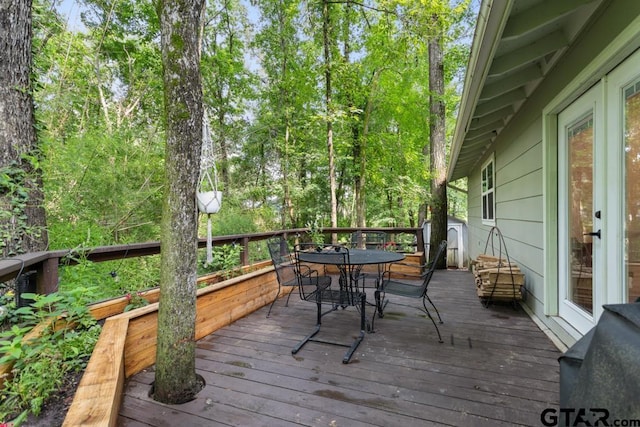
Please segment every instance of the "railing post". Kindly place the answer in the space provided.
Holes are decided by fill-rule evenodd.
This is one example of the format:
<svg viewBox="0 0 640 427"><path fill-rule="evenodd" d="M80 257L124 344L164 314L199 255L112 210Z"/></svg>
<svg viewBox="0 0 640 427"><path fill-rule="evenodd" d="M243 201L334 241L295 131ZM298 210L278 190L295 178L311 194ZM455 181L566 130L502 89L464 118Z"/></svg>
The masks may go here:
<svg viewBox="0 0 640 427"><path fill-rule="evenodd" d="M38 294L46 295L58 291L58 267L59 259L57 258L49 258L38 265L37 272L37 284L36 288Z"/></svg>
<svg viewBox="0 0 640 427"><path fill-rule="evenodd" d="M23 297L23 294L33 293L37 293L37 273L34 269L30 271L27 271L16 277L15 283L16 289L16 304L18 308L25 307L29 305L34 301L30 298Z"/></svg>
<svg viewBox="0 0 640 427"><path fill-rule="evenodd" d="M242 266L246 266L249 265L249 238L247 237L243 237L242 241L243 247L243 249L240 254L240 261Z"/></svg>
<svg viewBox="0 0 640 427"><path fill-rule="evenodd" d="M425 251L424 233L423 232L422 228L421 228L416 231L416 243L417 247L416 248L416 252ZM425 254L425 258L427 256L426 252Z"/></svg>

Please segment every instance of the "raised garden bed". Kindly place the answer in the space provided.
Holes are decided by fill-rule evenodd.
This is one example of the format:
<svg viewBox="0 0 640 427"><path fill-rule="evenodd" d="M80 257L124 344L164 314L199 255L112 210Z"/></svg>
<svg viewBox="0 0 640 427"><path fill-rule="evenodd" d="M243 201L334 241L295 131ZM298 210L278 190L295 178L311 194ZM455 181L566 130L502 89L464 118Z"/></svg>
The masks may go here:
<svg viewBox="0 0 640 427"><path fill-rule="evenodd" d="M158 302L110 317L106 320L97 345L90 359L71 406L65 419L64 426L115 426L117 419L125 379L154 364L156 349ZM253 272L206 286L197 291L196 339L199 339L271 302L277 293L277 282L272 266Z"/></svg>

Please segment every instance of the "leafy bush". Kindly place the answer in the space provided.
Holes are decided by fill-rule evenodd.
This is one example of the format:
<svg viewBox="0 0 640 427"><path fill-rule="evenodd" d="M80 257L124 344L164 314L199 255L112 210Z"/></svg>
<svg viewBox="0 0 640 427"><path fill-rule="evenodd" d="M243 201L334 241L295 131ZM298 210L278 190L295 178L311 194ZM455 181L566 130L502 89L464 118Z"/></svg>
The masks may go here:
<svg viewBox="0 0 640 427"><path fill-rule="evenodd" d="M58 390L67 372L78 372L84 369L102 329L88 312L86 297L93 292L88 288L77 288L74 292L43 295L23 293L23 297L33 300L32 305L25 307L6 306L1 320L17 320L17 324L5 329L0 335L0 364L13 362L12 378L8 379L0 394L0 420L5 420L17 416L22 419L28 413L39 414L45 401ZM28 340L24 338L38 324L48 325L41 334ZM73 325L73 329L66 328Z"/></svg>
<svg viewBox="0 0 640 427"><path fill-rule="evenodd" d="M90 303L106 299L134 293L158 286L159 282L160 259L159 255L131 258L114 261L95 263L87 260L81 256L76 256L73 261L75 265L69 264L60 268L59 273L59 289L63 292L72 292L76 289L82 289L88 286L92 288L91 294L88 298Z"/></svg>
<svg viewBox="0 0 640 427"><path fill-rule="evenodd" d="M0 222L12 225L0 227L0 251L6 256L11 256L26 252L27 248L23 247L24 243L30 239L36 240L40 238L42 230L37 227L30 226L25 212L29 201L28 182L30 179L27 174L18 162L11 162L9 165L0 167L0 194L2 194L4 203L0 212Z"/></svg>
<svg viewBox="0 0 640 427"><path fill-rule="evenodd" d="M204 274L210 272L215 272L220 271L226 279L234 276L236 268L240 266L240 253L244 250L242 246L233 244L229 245L216 246L212 252L213 260L211 264L207 264L206 259L200 261L198 274Z"/></svg>
<svg viewBox="0 0 640 427"><path fill-rule="evenodd" d="M53 138L44 140L42 146L46 161L42 166L44 190L48 202L46 206L50 249L67 249L79 245L89 247L159 239L162 201L164 144L160 135L155 132L148 134L142 129L119 128L110 132L97 126L84 133L71 136L65 139Z"/></svg>

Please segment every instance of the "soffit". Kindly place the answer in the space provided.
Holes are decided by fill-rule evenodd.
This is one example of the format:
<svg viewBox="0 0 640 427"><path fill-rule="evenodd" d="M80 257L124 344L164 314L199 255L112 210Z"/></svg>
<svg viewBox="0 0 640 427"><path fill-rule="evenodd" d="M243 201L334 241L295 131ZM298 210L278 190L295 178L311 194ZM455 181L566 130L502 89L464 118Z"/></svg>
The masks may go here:
<svg viewBox="0 0 640 427"><path fill-rule="evenodd" d="M452 145L448 176L450 182L469 175L495 140L526 101L531 94L576 39L602 0L483 0L480 10L460 108Z"/></svg>

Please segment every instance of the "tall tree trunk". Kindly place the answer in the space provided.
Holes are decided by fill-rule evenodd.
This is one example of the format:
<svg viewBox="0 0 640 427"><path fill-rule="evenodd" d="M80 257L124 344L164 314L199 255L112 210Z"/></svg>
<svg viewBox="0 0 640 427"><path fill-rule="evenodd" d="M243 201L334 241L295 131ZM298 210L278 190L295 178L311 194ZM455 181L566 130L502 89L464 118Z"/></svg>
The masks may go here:
<svg viewBox="0 0 640 427"><path fill-rule="evenodd" d="M166 403L182 403L192 399L202 386L195 371L196 270L197 266L197 218L196 197L202 141L202 127L203 113L199 47L199 38L205 0L161 0L157 6L161 24L161 42L164 84L164 103L166 120L165 183L166 192L162 215L160 292L154 399Z"/></svg>
<svg viewBox="0 0 640 427"><path fill-rule="evenodd" d="M326 122L326 133L329 162L330 196L331 212L330 216L331 220L331 227L337 227L337 193L335 157L333 138L333 126L332 87L331 50L330 39L331 23L329 6L330 0L323 0L323 8L322 12L323 18L323 44L324 48L325 84ZM332 233L331 240L333 244L337 243L337 233Z"/></svg>
<svg viewBox="0 0 640 427"><path fill-rule="evenodd" d="M355 226L359 228L366 228L366 200L365 196L366 172L366 158L365 154L366 138L365 134L360 135L359 129L357 124L352 124L353 146L352 152L355 172L354 179L355 216L356 216ZM365 120L369 119L365 115Z"/></svg>
<svg viewBox="0 0 640 427"><path fill-rule="evenodd" d="M40 171L36 167L39 155L35 125L34 106L31 79L32 55L32 33L31 0L0 1L0 174L9 179L0 183L0 212L6 213L0 217L0 247L2 251L2 257L47 249L48 242Z"/></svg>
<svg viewBox="0 0 640 427"><path fill-rule="evenodd" d="M363 115L362 122L362 132L354 142L353 155L357 173L354 184L354 188L356 204L356 227L366 227L366 150L371 119L373 111L374 100L377 91L379 79L382 69L376 69L371 82L370 89Z"/></svg>
<svg viewBox="0 0 640 427"><path fill-rule="evenodd" d="M290 160L289 156L290 148L289 150L291 136L290 132L291 128L288 117L285 126L284 149L281 158L281 171L283 183L283 203L285 212L282 217L282 223L283 229L290 228L295 224L295 213L291 193L291 188L289 175L290 173Z"/></svg>
<svg viewBox="0 0 640 427"><path fill-rule="evenodd" d="M431 225L430 248L435 249L430 251L430 257L435 256L435 250L441 241L447 239L447 205L446 182L446 159L444 82L442 40L438 15L432 15L432 22L434 33L428 40L429 63L430 118L430 167L432 179L431 190ZM437 268L446 268L446 258L438 260Z"/></svg>
<svg viewBox="0 0 640 427"><path fill-rule="evenodd" d="M353 17L353 3L349 2L344 4L344 16L342 22L341 40L343 44L343 65L345 70L348 70L348 79L343 81L346 87L346 102L349 109L352 144L353 170L354 170L353 183L354 199L355 221L355 226L361 228L366 227L366 200L365 196L366 180L366 145L368 117L366 114L363 118L363 125L361 129L359 117L360 113L356 111L355 91L358 86L358 80L354 75L350 58L351 54L351 43L352 39L351 24ZM354 221L351 220L352 226Z"/></svg>
<svg viewBox="0 0 640 427"><path fill-rule="evenodd" d="M290 96L289 91L289 86L285 84L289 76L289 59L287 55L283 55L280 67L280 81L277 100L278 104L279 115L284 125L284 132L283 147L279 152L282 181L283 201L283 207L281 217L281 223L282 229L289 228L295 224L295 212L291 192L290 164L291 160L290 156L291 152L290 148L292 137L291 132L292 128ZM278 41L282 52L288 52L291 40L284 35L287 23L285 11L280 11L277 16L278 18L278 24L281 31Z"/></svg>
<svg viewBox="0 0 640 427"><path fill-rule="evenodd" d="M218 124L217 139L219 148L220 172L224 190L229 191L230 187L229 158L225 123L226 119L226 109L224 105L220 105L218 112L218 118L217 116ZM224 97L222 90L218 90L219 100Z"/></svg>

